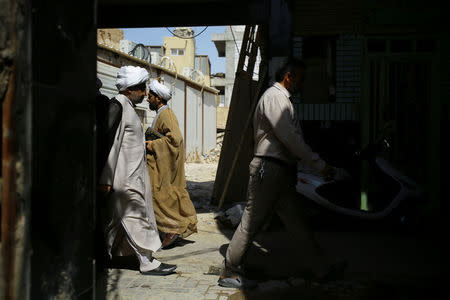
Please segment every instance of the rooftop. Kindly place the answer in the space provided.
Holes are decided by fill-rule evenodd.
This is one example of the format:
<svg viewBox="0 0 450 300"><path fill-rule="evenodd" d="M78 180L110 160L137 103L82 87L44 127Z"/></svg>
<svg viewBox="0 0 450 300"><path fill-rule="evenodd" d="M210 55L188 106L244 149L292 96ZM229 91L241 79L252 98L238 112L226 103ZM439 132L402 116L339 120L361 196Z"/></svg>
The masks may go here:
<svg viewBox="0 0 450 300"><path fill-rule="evenodd" d="M217 34L212 34L212 40L214 43L218 52L218 56L221 57L225 57L225 47L226 37L225 33L215 33Z"/></svg>

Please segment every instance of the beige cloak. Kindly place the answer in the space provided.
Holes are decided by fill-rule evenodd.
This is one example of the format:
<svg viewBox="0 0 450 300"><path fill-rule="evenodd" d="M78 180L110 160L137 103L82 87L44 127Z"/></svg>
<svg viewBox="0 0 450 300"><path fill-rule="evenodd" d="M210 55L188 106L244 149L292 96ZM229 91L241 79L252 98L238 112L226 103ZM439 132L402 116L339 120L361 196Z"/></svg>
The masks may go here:
<svg viewBox="0 0 450 300"><path fill-rule="evenodd" d="M173 111L169 108L166 108L159 113L153 129L166 136L152 142L153 153L147 155L147 162L148 170L152 187L153 201L153 206L157 224L159 231L166 233L174 233L179 234L185 237L191 233L197 232L197 221L196 212L192 202L186 189L186 184L184 167L185 159L185 150L182 135L180 131L177 119Z"/></svg>
<svg viewBox="0 0 450 300"><path fill-rule="evenodd" d="M146 150L144 134L141 122L130 100L120 93L116 98L123 107L123 112L121 122L115 136L115 140L110 152L100 180L100 184L110 185L114 189L108 201L108 217L106 230L107 238L107 246L110 256L132 255L136 250L142 255L151 257L149 253L157 251L161 245L153 211L151 185L146 166Z"/></svg>

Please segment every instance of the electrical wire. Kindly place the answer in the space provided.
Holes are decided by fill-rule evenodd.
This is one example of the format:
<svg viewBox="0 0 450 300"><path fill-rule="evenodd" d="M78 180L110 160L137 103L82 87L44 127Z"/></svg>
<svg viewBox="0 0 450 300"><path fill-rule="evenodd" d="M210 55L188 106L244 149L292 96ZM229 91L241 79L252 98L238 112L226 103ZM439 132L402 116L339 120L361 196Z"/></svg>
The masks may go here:
<svg viewBox="0 0 450 300"><path fill-rule="evenodd" d="M176 34L167 27L165 27L168 31L176 37L183 39L192 39L197 37L203 33L209 26L206 26L201 32L192 37L183 37Z"/></svg>

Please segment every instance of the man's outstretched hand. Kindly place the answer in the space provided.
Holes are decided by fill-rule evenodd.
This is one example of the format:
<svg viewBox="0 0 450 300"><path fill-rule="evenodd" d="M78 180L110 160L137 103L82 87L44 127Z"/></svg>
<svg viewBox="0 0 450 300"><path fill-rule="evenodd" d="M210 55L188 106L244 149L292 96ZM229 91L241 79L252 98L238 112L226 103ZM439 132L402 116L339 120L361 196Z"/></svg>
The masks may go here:
<svg viewBox="0 0 450 300"><path fill-rule="evenodd" d="M146 147L148 151L152 152L153 150L152 145L152 141L146 141Z"/></svg>

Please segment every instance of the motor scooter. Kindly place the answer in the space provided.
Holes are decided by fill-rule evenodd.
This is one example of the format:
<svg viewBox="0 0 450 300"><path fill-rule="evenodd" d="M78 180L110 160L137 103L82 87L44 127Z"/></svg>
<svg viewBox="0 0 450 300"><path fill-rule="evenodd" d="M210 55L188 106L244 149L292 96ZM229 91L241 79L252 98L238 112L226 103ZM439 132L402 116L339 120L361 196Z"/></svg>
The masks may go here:
<svg viewBox="0 0 450 300"><path fill-rule="evenodd" d="M391 165L381 154L391 146L386 138L382 138L375 142L371 143L361 150L354 152L351 158L346 160L349 164L340 168L335 168L336 173L333 178L325 178L313 170L299 164L298 168L296 189L309 203L308 209L316 217L321 215L326 217L317 219L320 222L338 219L341 224L343 220L347 220L346 224L361 220L367 224L376 221L381 221L390 226L394 224L408 230L415 229L420 225L420 206L424 195L419 185ZM361 193L361 166L363 161L368 161L368 172L369 189L365 193ZM367 198L369 206L364 208L361 204Z"/></svg>

